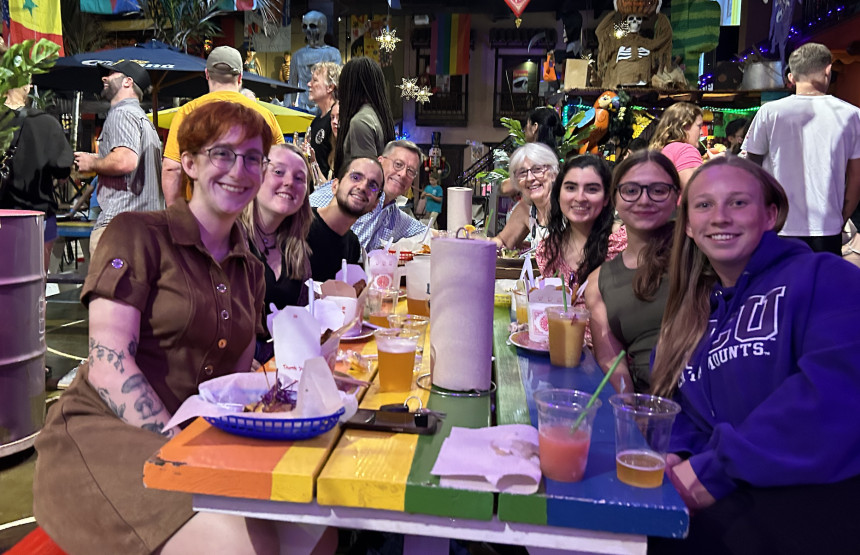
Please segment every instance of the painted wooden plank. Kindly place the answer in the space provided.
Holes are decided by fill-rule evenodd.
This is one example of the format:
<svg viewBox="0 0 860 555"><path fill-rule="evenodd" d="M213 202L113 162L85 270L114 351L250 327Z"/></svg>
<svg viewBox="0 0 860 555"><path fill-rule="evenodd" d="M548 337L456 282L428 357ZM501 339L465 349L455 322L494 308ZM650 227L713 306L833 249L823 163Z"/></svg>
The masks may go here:
<svg viewBox="0 0 860 555"><path fill-rule="evenodd" d="M497 386L496 401L496 420L498 425L517 424L530 424L531 422L527 409L524 386L521 378L516 346L508 344L509 333L508 328L511 321L509 309L504 307L496 307L494 315L494 327L493 348L495 359L495 378Z"/></svg>
<svg viewBox="0 0 860 555"><path fill-rule="evenodd" d="M542 490L533 496L499 494L498 515L500 520L511 522L535 522L530 506L538 502L528 497L542 498L546 505L546 521L541 523L556 526L624 533L671 537L684 537L689 525L688 511L672 485L667 480L660 488L650 489L635 488L622 483L616 478L614 417L607 399L615 392L608 388L601 395L602 407L598 410L593 429L587 469L582 482L569 484L544 479ZM571 370L550 365L549 356L519 350L518 362L525 394L527 412L533 425L538 426L537 413L532 395L535 391L553 387L591 392L595 390L603 374L590 352L586 352L580 366Z"/></svg>

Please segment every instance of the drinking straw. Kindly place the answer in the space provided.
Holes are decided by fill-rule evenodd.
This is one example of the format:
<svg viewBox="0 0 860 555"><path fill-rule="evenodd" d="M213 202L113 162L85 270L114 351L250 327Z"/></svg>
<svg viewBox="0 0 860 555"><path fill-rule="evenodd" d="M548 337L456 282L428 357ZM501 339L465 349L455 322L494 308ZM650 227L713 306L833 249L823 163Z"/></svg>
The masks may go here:
<svg viewBox="0 0 860 555"><path fill-rule="evenodd" d="M565 314L568 311L567 298L566 292L567 286L565 283L562 283L562 289L563 303ZM554 277L558 277L559 276L559 272L557 269L556 271Z"/></svg>
<svg viewBox="0 0 860 555"><path fill-rule="evenodd" d="M575 300L574 298L573 304L577 304L576 303L584 293L586 287L588 283L588 279L586 279L583 284L579 286L577 290Z"/></svg>
<svg viewBox="0 0 860 555"><path fill-rule="evenodd" d="M388 253L394 241L394 236L392 236L388 241L385 248L385 252Z"/></svg>
<svg viewBox="0 0 860 555"><path fill-rule="evenodd" d="M419 244L423 245L426 240L427 237L431 230L432 226L437 218L438 214L433 214L430 219L427 225L427 227L423 236Z"/></svg>
<svg viewBox="0 0 860 555"><path fill-rule="evenodd" d="M593 394L582 413L579 416L575 422L571 432L572 434L576 431L589 410L592 406L607 383L610 377L614 372L620 362L627 352L623 349L614 361L609 370L604 377Z"/></svg>
<svg viewBox="0 0 860 555"><path fill-rule="evenodd" d="M314 302L315 298L314 285L314 280L311 278L304 283L308 288L309 292L308 297L308 304L307 308L311 315L314 316Z"/></svg>
<svg viewBox="0 0 860 555"><path fill-rule="evenodd" d="M344 282L349 283L349 281L347 273L347 262L345 258L343 258L342 261L342 278Z"/></svg>
<svg viewBox="0 0 860 555"><path fill-rule="evenodd" d="M495 208L492 208L489 213L488 218L487 216L486 222L492 222L492 219L494 214ZM486 225L485 223L485 227L486 229Z"/></svg>

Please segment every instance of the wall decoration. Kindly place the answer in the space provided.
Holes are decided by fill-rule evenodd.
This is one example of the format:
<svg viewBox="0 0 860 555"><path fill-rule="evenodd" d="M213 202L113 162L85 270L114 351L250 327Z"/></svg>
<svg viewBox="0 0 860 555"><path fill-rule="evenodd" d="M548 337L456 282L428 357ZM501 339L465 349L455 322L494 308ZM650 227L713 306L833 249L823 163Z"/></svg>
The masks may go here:
<svg viewBox="0 0 860 555"><path fill-rule="evenodd" d="M396 49L396 43L402 40L396 37L396 30L391 30L387 27L382 30L379 36L376 40L378 41L380 49L390 53Z"/></svg>
<svg viewBox="0 0 860 555"><path fill-rule="evenodd" d="M437 75L469 75L471 14L440 14L431 25L430 73Z"/></svg>
<svg viewBox="0 0 860 555"><path fill-rule="evenodd" d="M528 4L530 0L505 0L506 3L512 11L516 17L515 22L516 27L519 28L522 21L520 17Z"/></svg>
<svg viewBox="0 0 860 555"><path fill-rule="evenodd" d="M673 0L671 14L672 27L675 34L672 51L674 56L682 56L685 67L685 77L689 83L697 83L699 58L702 53L706 53L716 48L719 40L721 7L717 2L710 0Z"/></svg>

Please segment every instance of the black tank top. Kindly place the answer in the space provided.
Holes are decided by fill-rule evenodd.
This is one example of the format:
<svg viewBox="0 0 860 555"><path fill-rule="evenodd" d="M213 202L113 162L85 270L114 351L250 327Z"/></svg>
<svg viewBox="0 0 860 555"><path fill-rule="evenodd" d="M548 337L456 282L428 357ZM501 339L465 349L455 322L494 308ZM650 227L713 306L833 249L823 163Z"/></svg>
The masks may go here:
<svg viewBox="0 0 860 555"><path fill-rule="evenodd" d="M628 353L629 367L635 391L644 392L648 390L650 383L649 363L650 355L658 339L662 319L669 293L669 281L666 275L662 279L654 301L646 302L635 297L631 284L637 270L626 268L620 255L601 266L598 282L598 287L606 307L609 327L612 333L624 346Z"/></svg>

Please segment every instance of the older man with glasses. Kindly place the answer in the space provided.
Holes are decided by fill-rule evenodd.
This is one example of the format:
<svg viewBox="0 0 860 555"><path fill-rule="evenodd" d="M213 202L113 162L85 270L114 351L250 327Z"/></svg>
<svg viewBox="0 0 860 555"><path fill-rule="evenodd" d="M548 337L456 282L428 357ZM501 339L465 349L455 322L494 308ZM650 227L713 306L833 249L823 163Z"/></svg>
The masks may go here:
<svg viewBox="0 0 860 555"><path fill-rule="evenodd" d="M378 159L382 166L384 173L383 193L374 209L358 219L352 227L364 249L369 250L380 248L392 237L395 241L424 233L427 227L399 209L395 203L397 197L406 193L412 184L420 169L424 156L419 147L409 140L396 140L387 144L382 155ZM330 182L315 191L310 197L311 207L321 207L330 204L334 196L334 191Z"/></svg>

